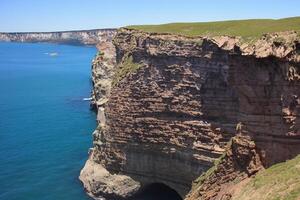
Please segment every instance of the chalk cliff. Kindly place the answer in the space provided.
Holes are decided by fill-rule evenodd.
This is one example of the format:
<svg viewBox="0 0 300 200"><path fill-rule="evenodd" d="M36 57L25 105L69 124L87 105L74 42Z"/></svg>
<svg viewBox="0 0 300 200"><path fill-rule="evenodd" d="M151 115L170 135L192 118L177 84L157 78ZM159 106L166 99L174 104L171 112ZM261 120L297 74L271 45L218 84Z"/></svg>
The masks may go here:
<svg viewBox="0 0 300 200"><path fill-rule="evenodd" d="M100 45L101 52L93 62L93 106L98 112L99 125L93 134L93 146L90 150L88 161L79 176L89 194L95 198L103 197L121 199L129 197L155 183L162 183L177 191L180 196L189 200L198 199L230 199L235 191L226 188L233 188L235 184L274 164L295 157L300 151L300 49L299 34L293 31L289 32L269 34L250 44L237 37L220 36L216 37L188 37L176 35L149 33L126 29L120 29L114 39L114 45L108 42Z"/></svg>
<svg viewBox="0 0 300 200"><path fill-rule="evenodd" d="M53 32L32 32L0 33L0 41L13 42L41 42L60 43L64 44L83 45L96 45L101 42L104 41L111 41L112 38L115 34L116 29L98 29L94 30L71 31Z"/></svg>

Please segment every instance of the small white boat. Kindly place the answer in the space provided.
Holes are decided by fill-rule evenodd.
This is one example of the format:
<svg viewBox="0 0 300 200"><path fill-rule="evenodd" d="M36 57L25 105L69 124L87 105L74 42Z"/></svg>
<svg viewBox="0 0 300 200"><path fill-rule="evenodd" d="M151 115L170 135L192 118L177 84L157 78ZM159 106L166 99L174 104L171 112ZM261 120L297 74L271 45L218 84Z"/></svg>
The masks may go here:
<svg viewBox="0 0 300 200"><path fill-rule="evenodd" d="M58 56L58 53L57 52L53 52L48 54L51 56Z"/></svg>
<svg viewBox="0 0 300 200"><path fill-rule="evenodd" d="M91 96L90 98L83 98L83 101L91 101L92 100Z"/></svg>

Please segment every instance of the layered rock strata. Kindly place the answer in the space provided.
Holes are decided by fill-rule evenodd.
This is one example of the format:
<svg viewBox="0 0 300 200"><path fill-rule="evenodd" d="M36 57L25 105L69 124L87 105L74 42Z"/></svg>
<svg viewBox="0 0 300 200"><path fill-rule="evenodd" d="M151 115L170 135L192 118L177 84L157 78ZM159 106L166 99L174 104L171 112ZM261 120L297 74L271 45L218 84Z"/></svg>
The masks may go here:
<svg viewBox="0 0 300 200"><path fill-rule="evenodd" d="M13 42L41 42L60 43L64 44L83 45L96 45L101 42L106 41L111 41L116 31L115 29L97 29L95 30L70 31L54 32L32 32L0 33L0 41Z"/></svg>
<svg viewBox="0 0 300 200"><path fill-rule="evenodd" d="M250 177L256 173L260 170L264 169L261 159L256 147L255 142L252 141L247 137L239 135L233 138L228 147L227 151L219 159L215 161L215 165L193 182L193 187L185 199L187 200L201 199L206 200L215 199L230 200L234 192L237 189L236 184Z"/></svg>
<svg viewBox="0 0 300 200"><path fill-rule="evenodd" d="M115 48L111 40L98 43L97 46L99 52L92 62L92 77L93 87L91 103L91 108L97 112L97 118L98 126L93 135L93 146L102 146L102 135L101 130L105 128L106 120L104 111L104 107L108 100L112 85L112 78L115 72L116 64L116 55ZM110 199L124 199L129 197L140 189L140 183L135 181L128 176L115 174L111 173L100 164L98 160L92 158L95 152L93 148L89 152L89 156L90 158L86 163L80 174L79 178L82 182L88 194L95 199L103 199L103 197Z"/></svg>
<svg viewBox="0 0 300 200"><path fill-rule="evenodd" d="M300 76L299 35L294 32L271 34L265 36L253 44L242 43L240 38L233 37L195 38L166 34L153 34L120 28L114 40L116 57L110 56L110 70L103 71L103 62L93 69L102 72L94 76L94 105L103 113L99 115L100 125L94 133L94 145L90 152L89 159L81 174L93 181L88 182L81 178L87 190L94 196L110 197L104 190L94 192L90 187L98 188L104 185L111 188L120 187L119 183L113 183L108 186L99 175L95 176L87 170L91 164L104 168L113 176L128 176L125 186L130 183L131 190L127 190L127 197L136 193L140 188L144 188L153 183L162 183L174 189L184 198L190 189L192 181L208 170L221 155L225 155L229 168L218 168L224 178L214 178L219 176L207 176L213 178L203 182L208 186L198 186L191 191L188 198L213 199L221 199L228 194L220 189L214 190L211 186L233 181L240 177L245 178L252 175L260 169L296 156L300 151L300 127L299 123L300 101ZM226 144L237 133L240 137L233 139L233 149L226 150ZM124 198L125 195L116 193L116 198ZM108 84L103 83L102 75ZM129 67L134 65L134 70Z"/></svg>

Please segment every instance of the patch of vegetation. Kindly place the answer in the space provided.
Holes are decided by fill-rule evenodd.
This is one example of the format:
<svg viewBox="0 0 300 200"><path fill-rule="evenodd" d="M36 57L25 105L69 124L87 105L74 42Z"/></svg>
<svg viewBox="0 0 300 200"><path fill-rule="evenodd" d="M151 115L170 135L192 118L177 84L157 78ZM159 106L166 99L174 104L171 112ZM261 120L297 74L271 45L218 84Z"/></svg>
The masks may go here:
<svg viewBox="0 0 300 200"><path fill-rule="evenodd" d="M196 42L198 46L202 46L203 42L204 42L202 38L201 40L200 40Z"/></svg>
<svg viewBox="0 0 300 200"><path fill-rule="evenodd" d="M286 40L282 37L278 37L274 39L274 44L279 46L280 45L284 44L285 42L286 44Z"/></svg>
<svg viewBox="0 0 300 200"><path fill-rule="evenodd" d="M218 167L223 160L225 159L226 155L226 150L219 158L214 161L214 165L199 177L194 181L195 185L194 187L197 188L201 186L207 178L208 179L211 175L215 174L214 173L218 168ZM227 142L226 147L227 148L231 148L232 144L232 140L233 140L232 138Z"/></svg>
<svg viewBox="0 0 300 200"><path fill-rule="evenodd" d="M128 75L134 72L139 69L142 65L143 64L133 62L133 57L131 56L125 55L123 60L119 65L112 80L112 85L113 87L120 81Z"/></svg>
<svg viewBox="0 0 300 200"><path fill-rule="evenodd" d="M269 19L260 19L240 20L224 21L210 22L188 23L176 23L157 25L141 25L129 26L126 28L136 29L141 30L147 32L166 33L170 33L183 35L190 36L218 36L222 35L235 36L240 36L245 39L250 41L259 38L264 34L269 33L294 30L295 31L300 31L300 17L295 17L291 18L287 18L275 20Z"/></svg>
<svg viewBox="0 0 300 200"><path fill-rule="evenodd" d="M94 58L95 61L98 61L104 58L104 52L102 52L98 51Z"/></svg>
<svg viewBox="0 0 300 200"><path fill-rule="evenodd" d="M204 182L207 179L212 175L213 175L216 170L217 170L219 165L224 159L226 155L226 152L222 154L219 158L214 161L214 165L199 177L194 181L195 185L194 187L197 188L201 186Z"/></svg>
<svg viewBox="0 0 300 200"><path fill-rule="evenodd" d="M248 199L253 199L272 200L276 199L281 200L296 200L300 199L300 155L295 158L286 162L276 164L265 170L260 172L248 183L246 185L238 194L234 196L233 200Z"/></svg>

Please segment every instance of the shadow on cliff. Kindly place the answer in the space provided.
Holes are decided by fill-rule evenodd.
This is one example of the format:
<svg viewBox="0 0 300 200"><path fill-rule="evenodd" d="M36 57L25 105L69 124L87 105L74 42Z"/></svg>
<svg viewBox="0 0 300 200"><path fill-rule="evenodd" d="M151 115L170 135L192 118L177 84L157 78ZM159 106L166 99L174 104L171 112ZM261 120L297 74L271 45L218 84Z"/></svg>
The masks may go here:
<svg viewBox="0 0 300 200"><path fill-rule="evenodd" d="M166 185L161 183L154 183L149 185L148 185L141 189L141 191L130 199L131 200L182 200L181 196L174 190Z"/></svg>

